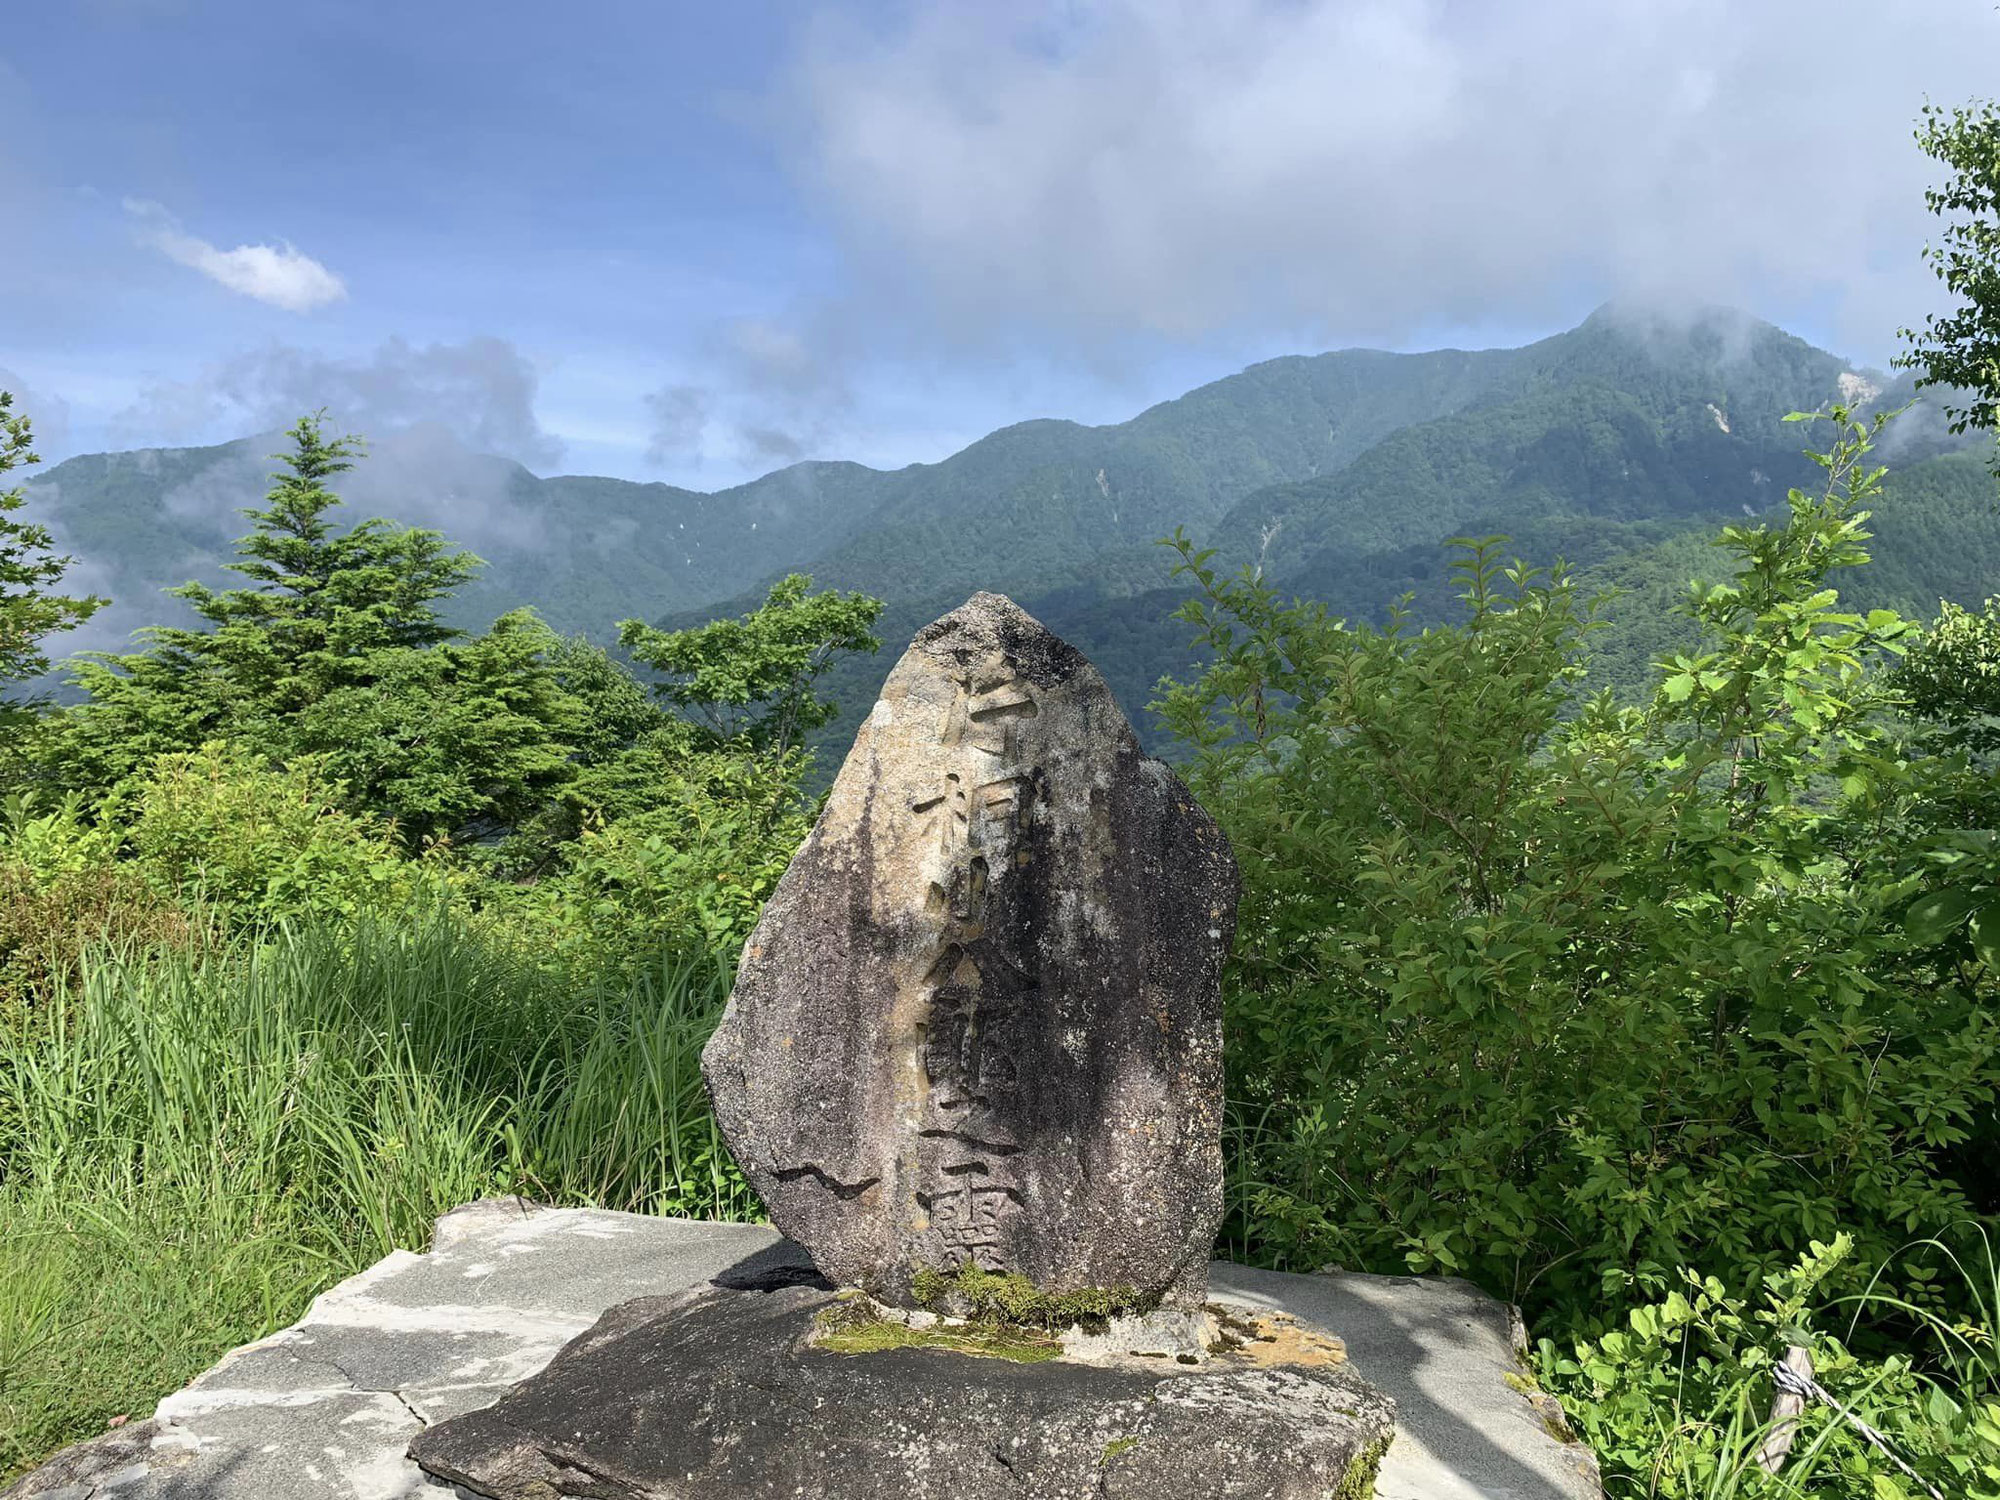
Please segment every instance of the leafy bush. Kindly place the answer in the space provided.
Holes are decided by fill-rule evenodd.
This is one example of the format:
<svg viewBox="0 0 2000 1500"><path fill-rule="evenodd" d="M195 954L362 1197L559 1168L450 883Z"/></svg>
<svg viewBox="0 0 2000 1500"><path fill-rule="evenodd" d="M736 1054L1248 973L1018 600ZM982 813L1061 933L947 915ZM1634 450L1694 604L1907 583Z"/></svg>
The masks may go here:
<svg viewBox="0 0 2000 1500"><path fill-rule="evenodd" d="M1732 1294L1718 1278L1683 1271L1677 1288L1631 1309L1626 1324L1565 1350L1546 1337L1539 1344L1536 1366L1598 1456L1610 1492L1670 1497L1871 1495L1894 1500L1931 1491L1968 1500L1992 1500L2000 1494L2000 1397L1988 1371L1941 1380L1924 1374L1909 1352L1860 1356L1836 1335L1815 1327L1815 1314L1852 1312L1837 1301L1822 1307L1821 1288L1849 1258L1853 1243L1845 1235L1812 1246L1792 1267L1765 1277L1760 1298ZM1773 1366L1793 1347L1809 1353L1812 1377L1839 1407L1813 1400L1792 1420L1772 1417ZM1990 1349L1992 1324L1960 1324L1955 1334ZM1871 1442L1856 1421L1883 1440Z"/></svg>
<svg viewBox="0 0 2000 1500"><path fill-rule="evenodd" d="M408 901L421 883L419 869L401 857L386 832L341 809L340 789L308 758L277 769L242 747L213 741L194 753L161 755L134 791L129 839L140 868L181 901L206 905L230 927L258 927L289 918L391 907Z"/></svg>
<svg viewBox="0 0 2000 1500"><path fill-rule="evenodd" d="M1246 887L1227 999L1234 1180L1229 1236L1237 1253L1284 1264L1461 1273L1527 1306L1540 1325L1585 1335L1605 1324L1607 1303L1680 1265L1750 1286L1844 1228L1865 1264L1882 1264L1911 1232L1935 1233L1988 1203L1961 1165L2000 1094L1991 975L1907 920L1937 879L1917 854L1938 799L1905 754L1891 667L1911 628L1894 614L1842 614L1829 578L1865 561L1868 427L1844 424L1823 493L1792 492L1786 523L1724 531L1733 580L1689 599L1704 644L1663 664L1645 709L1571 700L1593 617L1567 577L1499 566L1496 542L1469 544L1459 566L1467 614L1457 626L1350 628L1315 605L1283 602L1253 573L1226 579L1182 539L1183 566L1204 593L1187 611L1214 663L1198 682L1166 691L1162 716L1195 751L1190 777L1235 840Z"/></svg>
<svg viewBox="0 0 2000 1500"><path fill-rule="evenodd" d="M13 798L0 831L0 1024L24 1024L63 982L75 979L86 952L107 946L126 951L191 948L205 936L205 926L162 891L137 867L115 862L119 833L109 822L91 822L80 799L72 796L43 813L23 798Z"/></svg>
<svg viewBox="0 0 2000 1500"><path fill-rule="evenodd" d="M24 1021L58 988L77 977L85 953L103 946L140 950L189 948L201 940L202 928L181 907L165 897L138 871L128 866L100 865L42 880L29 865L0 860L0 1027Z"/></svg>

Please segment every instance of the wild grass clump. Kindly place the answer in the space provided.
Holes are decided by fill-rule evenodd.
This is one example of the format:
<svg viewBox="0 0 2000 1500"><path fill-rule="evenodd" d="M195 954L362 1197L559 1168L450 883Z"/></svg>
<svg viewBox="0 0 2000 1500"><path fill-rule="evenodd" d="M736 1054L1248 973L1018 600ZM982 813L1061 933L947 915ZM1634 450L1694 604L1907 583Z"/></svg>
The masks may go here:
<svg viewBox="0 0 2000 1500"><path fill-rule="evenodd" d="M95 1189L46 1190L27 1184L0 1192L0 1483L70 1441L104 1429L115 1416L144 1420L155 1402L236 1345L292 1321L317 1289L353 1268L353 1260L300 1205L168 1186L143 1188L128 1197L110 1183Z"/></svg>
<svg viewBox="0 0 2000 1500"><path fill-rule="evenodd" d="M408 918L327 919L207 951L100 949L73 982L58 984L44 1024L0 1041L0 1471L11 1470L180 1384L227 1348L296 1319L312 1292L397 1247L423 1249L436 1215L480 1195L519 1192L544 1201L713 1218L747 1218L759 1211L707 1111L698 1058L727 988L716 965L664 960L626 980L580 979L539 966L477 920L444 907Z"/></svg>

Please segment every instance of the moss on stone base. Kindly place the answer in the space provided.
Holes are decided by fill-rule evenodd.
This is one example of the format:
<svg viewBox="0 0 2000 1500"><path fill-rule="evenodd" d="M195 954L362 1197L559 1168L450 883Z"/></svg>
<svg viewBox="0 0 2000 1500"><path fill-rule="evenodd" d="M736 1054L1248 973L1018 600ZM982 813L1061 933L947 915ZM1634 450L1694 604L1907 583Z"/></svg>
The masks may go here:
<svg viewBox="0 0 2000 1500"><path fill-rule="evenodd" d="M812 1338L813 1346L836 1354L865 1354L900 1348L935 1348L963 1354L1004 1359L1019 1363L1032 1363L1055 1359L1060 1353L1060 1344L1031 1330L991 1321L939 1324L920 1329L881 1314L867 1298L856 1295L823 1310L816 1321Z"/></svg>
<svg viewBox="0 0 2000 1500"><path fill-rule="evenodd" d="M1393 1435L1377 1441L1357 1455L1337 1489L1333 1493L1333 1500L1372 1500L1376 1492L1376 1482L1381 1464L1393 1439Z"/></svg>
<svg viewBox="0 0 2000 1500"><path fill-rule="evenodd" d="M1146 1309L1150 1302L1132 1287L1085 1288L1064 1292L1043 1292L1023 1275L988 1271L969 1262L950 1272L930 1267L919 1267L912 1279L912 1295L921 1307L968 1318L1054 1331L1076 1324L1090 1324Z"/></svg>

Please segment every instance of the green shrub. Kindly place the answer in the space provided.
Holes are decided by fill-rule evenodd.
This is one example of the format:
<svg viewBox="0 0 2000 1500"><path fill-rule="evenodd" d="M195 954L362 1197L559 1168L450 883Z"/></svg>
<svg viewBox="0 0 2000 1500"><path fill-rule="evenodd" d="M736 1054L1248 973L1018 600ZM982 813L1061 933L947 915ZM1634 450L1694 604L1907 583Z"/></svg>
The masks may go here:
<svg viewBox="0 0 2000 1500"><path fill-rule="evenodd" d="M189 949L206 936L203 927L130 865L104 864L42 877L29 865L0 858L0 1029L26 1022L63 984L74 981L87 952L107 945L128 950Z"/></svg>
<svg viewBox="0 0 2000 1500"><path fill-rule="evenodd" d="M80 798L71 795L44 812L23 797L12 798L0 827L0 1029L12 1029L34 1020L58 986L77 977L85 952L106 946L131 951L192 948L206 937L206 925L161 890L136 867L116 860L121 834L110 815L91 819Z"/></svg>
<svg viewBox="0 0 2000 1500"><path fill-rule="evenodd" d="M1232 836L1244 874L1244 901L1227 992L1233 1251L1271 1263L1459 1273L1526 1306L1538 1325L1583 1336L1605 1324L1625 1293L1679 1265L1749 1286L1842 1229L1855 1235L1860 1263L1882 1265L1912 1232L1936 1233L1988 1203L1965 1166L2000 1097L2000 1040L1990 971L1909 917L1940 877L1920 856L1941 799L1911 758L1890 670L1911 629L1892 613L1841 614L1830 577L1865 560L1868 428L1849 425L1831 455L1825 493L1793 492L1785 524L1725 530L1731 582L1690 597L1703 647L1662 664L1649 706L1573 701L1593 614L1566 578L1499 566L1495 542L1467 544L1462 624L1351 629L1316 606L1283 602L1257 577L1221 578L1183 541L1184 565L1204 593L1188 611L1214 664L1197 683L1167 691L1162 714L1194 752L1190 779Z"/></svg>
<svg viewBox="0 0 2000 1500"><path fill-rule="evenodd" d="M733 963L771 892L812 825L811 810L798 795L800 756L775 769L769 761L726 752L683 750L651 767L653 806L602 826L588 827L564 850L564 864L530 885L488 887L484 899L544 932L552 947L574 953L577 961L624 971L665 951L688 961Z"/></svg>
<svg viewBox="0 0 2000 1500"><path fill-rule="evenodd" d="M1863 1357L1816 1324L1816 1314L1852 1315L1853 1303L1821 1306L1821 1287L1851 1255L1852 1241L1841 1236L1814 1246L1792 1267L1767 1277L1757 1299L1731 1293L1718 1278L1684 1271L1663 1297L1631 1308L1626 1324L1565 1350L1546 1337L1538 1344L1537 1369L1599 1458L1610 1492L1655 1495L1671 1500L1728 1495L1904 1497L1925 1494L1923 1485L1962 1500L1994 1500L2000 1491L2000 1392L1985 1378L1939 1380L1924 1373L1913 1351ZM1849 1415L1819 1401L1808 1402L1796 1421L1790 1449L1773 1475L1757 1462L1778 1424L1772 1420L1773 1367L1792 1345L1809 1350L1814 1378ZM1992 1326L1959 1324L1959 1333L1990 1347ZM1891 1453L1868 1440L1849 1416L1877 1431Z"/></svg>
<svg viewBox="0 0 2000 1500"><path fill-rule="evenodd" d="M387 831L340 809L340 790L310 758L276 768L243 747L213 741L197 751L159 756L134 791L129 843L141 868L183 902L205 904L230 927L257 927L292 918L390 908L408 901L420 887L419 867L400 856Z"/></svg>

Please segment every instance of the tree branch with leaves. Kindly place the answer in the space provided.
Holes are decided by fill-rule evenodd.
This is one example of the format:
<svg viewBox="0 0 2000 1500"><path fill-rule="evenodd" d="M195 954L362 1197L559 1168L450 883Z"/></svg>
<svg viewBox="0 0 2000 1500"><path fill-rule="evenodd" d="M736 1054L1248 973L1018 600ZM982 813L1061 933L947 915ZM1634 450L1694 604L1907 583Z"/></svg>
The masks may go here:
<svg viewBox="0 0 2000 1500"><path fill-rule="evenodd" d="M879 650L881 642L870 630L883 609L883 602L861 594L829 590L812 593L810 576L794 573L774 584L760 608L739 618L718 620L687 630L665 631L638 620L621 621L618 639L634 658L663 676L655 690L662 699L687 713L715 747L737 745L779 761L801 745L806 735L830 721L838 707L816 695L815 686L839 652Z"/></svg>
<svg viewBox="0 0 2000 1500"><path fill-rule="evenodd" d="M1926 104L1915 136L1924 152L1951 170L1945 185L1926 192L1928 208L1946 222L1938 240L1923 251L1925 261L1960 305L1946 314L1929 316L1921 330L1902 330L1911 347L1895 361L1899 367L1920 369L1918 388L1937 386L1954 393L1944 405L1954 433L1977 430L2000 437L2000 106L1989 100L1951 109Z"/></svg>

